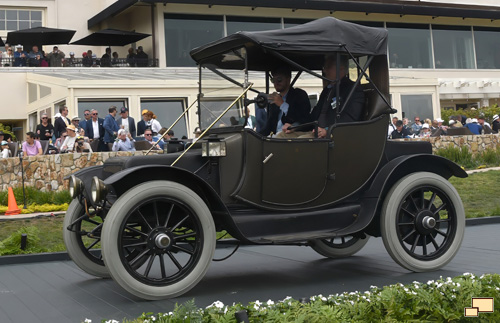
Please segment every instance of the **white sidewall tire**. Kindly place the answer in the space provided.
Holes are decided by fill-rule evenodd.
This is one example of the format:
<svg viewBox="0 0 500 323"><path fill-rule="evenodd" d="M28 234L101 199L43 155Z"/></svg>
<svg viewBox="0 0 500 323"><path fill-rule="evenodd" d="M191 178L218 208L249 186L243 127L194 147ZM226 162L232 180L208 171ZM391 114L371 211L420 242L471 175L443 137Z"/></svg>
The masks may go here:
<svg viewBox="0 0 500 323"><path fill-rule="evenodd" d="M353 255L362 249L367 243L369 239L369 236L367 236L363 239L360 239L351 245L347 247L343 248L336 248L330 246L320 239L313 240L311 243L311 248L323 256L330 258L343 258L348 257Z"/></svg>
<svg viewBox="0 0 500 323"><path fill-rule="evenodd" d="M205 203L195 192L183 185L169 181L151 181L136 186L124 193L114 204L107 215L103 228L102 243L104 261L113 279L123 288L132 294L138 297L151 300L157 300L179 296L193 288L204 276L213 258L216 242L216 236L215 225L209 209ZM200 222L203 233L203 246L201 250L201 255L197 263L188 275L178 282L165 286L152 286L139 281L130 274L125 267L120 257L118 239L122 223L129 212L133 208L139 203L155 194L167 196L182 201L187 204L197 216Z"/></svg>
<svg viewBox="0 0 500 323"><path fill-rule="evenodd" d="M104 265L100 265L89 259L88 255L83 252L79 243L81 240L81 236L74 232L67 230L67 227L77 219L84 214L84 208L77 199L73 199L69 206L64 218L63 227L63 239L69 256L78 267L87 273L94 276L104 278L109 278L110 275L107 269Z"/></svg>
<svg viewBox="0 0 500 323"><path fill-rule="evenodd" d="M423 172L419 172L408 175L397 182L388 193L383 204L381 216L381 233L384 245L390 255L398 264L407 269L416 272L424 272L437 270L449 263L457 253L459 249L463 239L465 227L465 214L462 202L459 195L456 190L447 180L440 176L433 173ZM446 252L437 259L426 261L417 259L408 254L401 244L398 237L396 225L399 205L403 198L414 188L421 185L431 185L435 186L447 194L454 207L456 216L456 231L454 239Z"/></svg>

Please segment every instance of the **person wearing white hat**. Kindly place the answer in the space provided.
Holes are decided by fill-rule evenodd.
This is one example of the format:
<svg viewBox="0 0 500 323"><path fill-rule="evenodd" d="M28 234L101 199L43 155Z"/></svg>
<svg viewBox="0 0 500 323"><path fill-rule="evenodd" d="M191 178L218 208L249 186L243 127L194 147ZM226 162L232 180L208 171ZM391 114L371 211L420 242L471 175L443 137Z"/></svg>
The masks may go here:
<svg viewBox="0 0 500 323"><path fill-rule="evenodd" d="M430 131L430 127L428 123L423 123L422 127L418 136L421 137L429 137L431 133Z"/></svg>
<svg viewBox="0 0 500 323"><path fill-rule="evenodd" d="M498 133L500 129L500 119L499 115L495 115L493 116L492 129L493 133Z"/></svg>
<svg viewBox="0 0 500 323"><path fill-rule="evenodd" d="M3 140L0 144L1 152L1 156L2 158L6 158L11 157L11 152L9 148L8 143L7 141Z"/></svg>

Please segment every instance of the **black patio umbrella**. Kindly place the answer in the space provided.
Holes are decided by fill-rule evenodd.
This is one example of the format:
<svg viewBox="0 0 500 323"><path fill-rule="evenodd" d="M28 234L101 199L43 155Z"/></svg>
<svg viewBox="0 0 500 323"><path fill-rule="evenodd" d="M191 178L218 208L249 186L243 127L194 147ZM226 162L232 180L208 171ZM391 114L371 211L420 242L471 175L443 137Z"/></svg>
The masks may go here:
<svg viewBox="0 0 500 323"><path fill-rule="evenodd" d="M5 44L1 37L0 38L0 46L5 46Z"/></svg>
<svg viewBox="0 0 500 323"><path fill-rule="evenodd" d="M105 46L123 46L139 41L152 35L148 34L118 30L113 29L106 29L93 33L81 39L71 43L73 45L82 45Z"/></svg>
<svg viewBox="0 0 500 323"><path fill-rule="evenodd" d="M12 45L16 44L29 45L51 45L68 44L71 40L76 31L72 30L52 28L42 27L37 27L35 28L27 29L9 32L7 36L7 43Z"/></svg>

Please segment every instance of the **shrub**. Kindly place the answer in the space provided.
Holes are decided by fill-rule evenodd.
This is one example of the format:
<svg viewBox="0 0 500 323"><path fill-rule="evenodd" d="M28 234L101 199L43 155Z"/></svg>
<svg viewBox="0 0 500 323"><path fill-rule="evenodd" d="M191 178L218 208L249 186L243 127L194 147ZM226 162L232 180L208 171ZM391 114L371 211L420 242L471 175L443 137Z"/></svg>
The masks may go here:
<svg viewBox="0 0 500 323"><path fill-rule="evenodd" d="M7 126L4 125L0 123L0 131L2 131L7 134L11 135L12 139L12 141L16 141L17 139L13 132L11 131L11 127Z"/></svg>
<svg viewBox="0 0 500 323"><path fill-rule="evenodd" d="M417 282L405 285L397 284L380 288L373 286L370 291L337 294L328 296L319 295L311 297L308 302L302 303L289 297L277 302L270 300L266 302L255 301L247 305L235 304L229 307L218 301L204 309L197 309L193 300L179 306L177 304L173 312L162 314L145 313L134 322L148 323L157 322L235 322L235 313L244 309L248 314L249 322L406 322L435 321L439 322L466 321L464 317L464 307L471 307L471 297L493 297L495 310L500 306L500 274L489 274L477 277L469 272L457 277L429 281L425 284ZM500 310L492 313L480 313L480 319L490 322L500 322Z"/></svg>
<svg viewBox="0 0 500 323"><path fill-rule="evenodd" d="M60 211L66 211L69 206L67 202L63 204L56 205L52 204L45 204L41 205L35 204L28 205L26 209L24 209L24 205L18 204L18 206L21 210L22 215L23 214L40 213L44 213ZM1 205L3 206L0 206L0 214L5 214L9 207Z"/></svg>
<svg viewBox="0 0 500 323"><path fill-rule="evenodd" d="M449 147L436 150L435 155L441 156L450 160L466 168L474 168L479 165L476 158L472 154L467 147L458 148L460 147L449 146Z"/></svg>
<svg viewBox="0 0 500 323"><path fill-rule="evenodd" d="M52 191L48 192L44 192L40 191L35 188L30 186L25 186L26 198L26 204L28 205L35 204L39 205L50 204L54 204L59 205L72 202L69 191L64 191L56 192ZM19 204L24 204L23 196L23 192L22 187L18 187L13 189L16 200ZM0 205L8 205L8 192L3 190L0 194Z"/></svg>
<svg viewBox="0 0 500 323"><path fill-rule="evenodd" d="M445 109L441 109L441 117L447 126L449 120L451 116L464 115L469 118L476 118L481 115L484 115L486 121L490 123L493 121L493 116L500 113L500 107L496 104L490 107L483 107L476 110L467 109L465 110L461 109L457 110Z"/></svg>

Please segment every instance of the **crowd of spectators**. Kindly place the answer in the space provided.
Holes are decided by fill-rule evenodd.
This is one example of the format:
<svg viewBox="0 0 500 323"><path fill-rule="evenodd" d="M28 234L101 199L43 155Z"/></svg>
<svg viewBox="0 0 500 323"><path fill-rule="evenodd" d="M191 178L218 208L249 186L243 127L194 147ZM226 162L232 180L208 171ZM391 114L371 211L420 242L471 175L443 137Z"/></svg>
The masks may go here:
<svg viewBox="0 0 500 323"><path fill-rule="evenodd" d="M155 66L155 62L150 62L148 55L143 51L143 47L139 46L136 51L134 48L129 48L126 58L120 58L118 52L111 52L111 48L106 48L105 53L99 58L90 50L83 52L81 58L76 58L74 52L70 52L68 58L63 51L59 50L58 46L54 46L52 52L46 53L35 45L30 50L21 45L10 46L9 44L5 44L5 51L0 52L0 56L1 66L10 67L21 67L25 66L32 67L121 67L142 67Z"/></svg>
<svg viewBox="0 0 500 323"><path fill-rule="evenodd" d="M398 117L393 117L392 122L388 128L388 138L393 139L437 136L446 135L449 129L457 129L462 128L467 129L474 135L498 133L500 129L500 119L498 115L493 116L491 125L486 121L484 116L480 116L477 118L469 118L459 115L457 116L451 116L447 126L442 124L445 121L439 118L431 121L430 119L425 119L423 123L419 117L415 117L414 122L410 124L408 118L404 118L403 120L398 120Z"/></svg>
<svg viewBox="0 0 500 323"><path fill-rule="evenodd" d="M51 123L47 113L42 113L40 123L36 127L35 132L26 132L26 140L21 145L23 157L47 154L72 153L79 152L124 151L136 151L135 142L142 141L149 144L141 145L142 149L164 150L167 142L172 140L179 143L172 130L163 128L153 112L146 109L142 111L142 120L137 123L129 114L128 108L122 106L119 111L114 105L108 109L108 115L104 118L100 118L97 110L85 110L83 118L76 116L68 118L68 107L62 106L54 117L54 124ZM12 152L9 146L10 136L4 139L4 135L0 130L0 138L1 158L12 157Z"/></svg>

